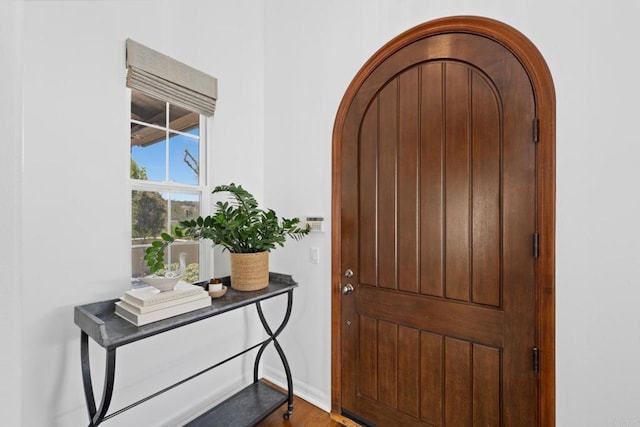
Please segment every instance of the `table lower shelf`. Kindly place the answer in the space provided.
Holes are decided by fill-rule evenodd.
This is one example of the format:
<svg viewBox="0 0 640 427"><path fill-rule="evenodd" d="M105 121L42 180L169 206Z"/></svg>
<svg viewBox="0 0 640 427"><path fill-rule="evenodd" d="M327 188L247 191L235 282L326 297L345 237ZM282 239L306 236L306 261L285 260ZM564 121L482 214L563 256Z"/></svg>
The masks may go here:
<svg viewBox="0 0 640 427"><path fill-rule="evenodd" d="M190 427L246 427L254 425L276 410L283 404L287 402L288 398L286 394L260 381L250 385L245 388L208 411L186 425Z"/></svg>

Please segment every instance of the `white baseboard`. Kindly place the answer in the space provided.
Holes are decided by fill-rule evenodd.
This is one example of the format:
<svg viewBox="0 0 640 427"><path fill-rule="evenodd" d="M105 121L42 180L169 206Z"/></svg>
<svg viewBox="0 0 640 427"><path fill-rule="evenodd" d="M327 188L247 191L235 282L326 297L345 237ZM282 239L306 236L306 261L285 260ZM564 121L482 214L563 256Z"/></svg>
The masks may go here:
<svg viewBox="0 0 640 427"><path fill-rule="evenodd" d="M331 412L331 397L317 389L293 377L293 386L295 395L327 412ZM263 366L262 371L263 377L280 387L287 389L287 382L285 377L282 373L267 366Z"/></svg>

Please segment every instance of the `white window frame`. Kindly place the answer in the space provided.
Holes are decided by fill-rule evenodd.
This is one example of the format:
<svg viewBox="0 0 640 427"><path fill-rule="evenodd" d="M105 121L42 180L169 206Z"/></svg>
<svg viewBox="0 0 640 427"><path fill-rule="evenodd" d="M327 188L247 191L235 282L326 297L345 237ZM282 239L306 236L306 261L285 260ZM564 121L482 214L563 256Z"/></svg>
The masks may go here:
<svg viewBox="0 0 640 427"><path fill-rule="evenodd" d="M154 181L129 178L129 186L128 199L131 200L132 191L151 191L163 193L198 194L200 201L200 216L204 217L212 213L211 192L209 184L211 180L209 162L210 145L208 137L206 116L199 114L199 160L199 185L182 184L167 180L169 164L169 136L177 134L192 138L190 134L170 129L169 124L170 116L167 112L164 127L131 119L131 105L132 89L127 88L129 117L128 124L135 123L165 131L166 142L165 181ZM199 240L199 257L200 281L213 277L213 248L210 240ZM150 244L138 245L129 244L129 250L136 248L145 248L151 246ZM131 156L131 146L129 140L129 147L127 164L130 164ZM170 229L170 215L167 215L167 229ZM180 242L172 243L172 247L179 246ZM132 267L130 264L130 277L133 273ZM130 206L130 213L134 207ZM168 102L166 104L175 105ZM131 213L129 217L131 222Z"/></svg>

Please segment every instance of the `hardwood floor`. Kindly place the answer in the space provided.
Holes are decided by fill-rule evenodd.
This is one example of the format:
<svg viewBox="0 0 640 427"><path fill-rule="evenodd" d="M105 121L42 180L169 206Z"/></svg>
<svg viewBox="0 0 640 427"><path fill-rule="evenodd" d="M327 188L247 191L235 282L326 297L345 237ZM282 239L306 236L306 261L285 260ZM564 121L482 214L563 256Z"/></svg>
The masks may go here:
<svg viewBox="0 0 640 427"><path fill-rule="evenodd" d="M281 408L273 413L266 419L259 423L257 426L262 427L300 426L301 427L340 427L343 425L333 420L328 413L297 397L294 400L294 409L293 414L289 420L284 420L282 415L286 410L286 404Z"/></svg>
<svg viewBox="0 0 640 427"><path fill-rule="evenodd" d="M294 407L293 414L289 420L284 420L282 415L286 410L287 404L284 405L273 413L267 418L258 424L259 427L280 427L284 426L307 427L341 427L341 424L331 419L330 414L302 399L296 396L294 398Z"/></svg>

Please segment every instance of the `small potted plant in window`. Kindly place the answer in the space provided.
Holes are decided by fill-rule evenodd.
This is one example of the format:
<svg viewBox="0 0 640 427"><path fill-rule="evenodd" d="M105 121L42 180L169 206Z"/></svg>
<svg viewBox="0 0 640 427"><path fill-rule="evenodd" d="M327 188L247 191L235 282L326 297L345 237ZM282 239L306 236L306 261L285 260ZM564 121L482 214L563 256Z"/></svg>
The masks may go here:
<svg viewBox="0 0 640 427"><path fill-rule="evenodd" d="M264 210L259 208L254 196L241 186L232 184L216 186L212 193L229 192L233 201L217 201L214 215L179 222L173 231L173 235L163 233L160 240L156 241L146 250L145 259L152 272L162 269L164 265L164 250L176 239L211 239L214 245L218 245L231 253L231 287L240 291L253 291L267 287L269 281L268 258L269 252L278 246L283 247L288 236L298 241L310 232L309 227L301 228L299 218L281 218L271 209Z"/></svg>

